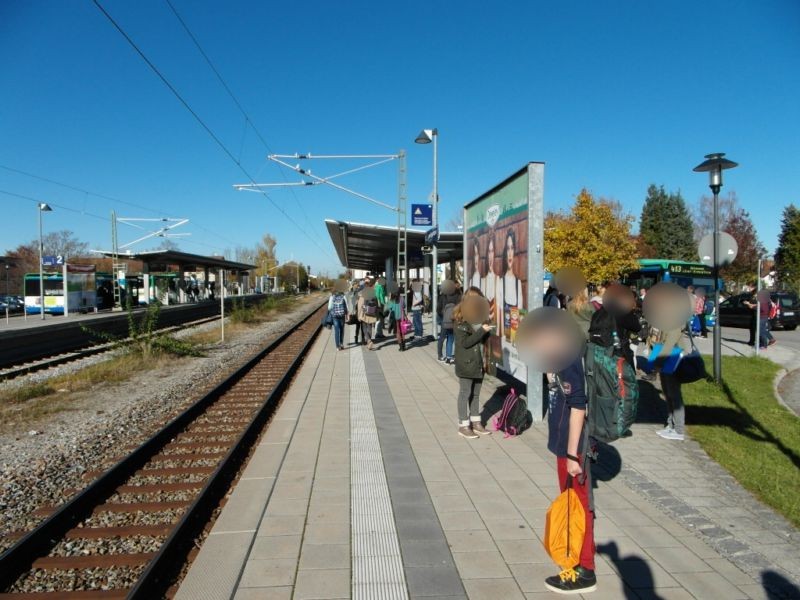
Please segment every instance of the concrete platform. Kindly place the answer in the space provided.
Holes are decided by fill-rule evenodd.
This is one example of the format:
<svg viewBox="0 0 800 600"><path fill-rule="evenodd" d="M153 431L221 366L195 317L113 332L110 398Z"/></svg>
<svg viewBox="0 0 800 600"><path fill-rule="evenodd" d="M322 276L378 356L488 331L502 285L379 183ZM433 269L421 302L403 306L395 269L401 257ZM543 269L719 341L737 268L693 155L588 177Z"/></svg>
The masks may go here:
<svg viewBox="0 0 800 600"><path fill-rule="evenodd" d="M178 592L178 600L299 598L451 598L532 599L558 597L544 590L543 578L558 571L541 546L546 509L557 492L554 457L546 450L546 425L540 424L513 440L497 434L470 441L456 435L455 399L457 384L452 367L436 362L433 345L414 347L401 354L392 340L370 352L356 346L337 353L327 331L320 336ZM691 442L679 444L655 437L653 423L636 424L633 436L607 448L597 471L596 521L598 590L585 596L594 599L730 599L800 597L800 533L745 492ZM499 382L487 379L481 403L495 406Z"/></svg>

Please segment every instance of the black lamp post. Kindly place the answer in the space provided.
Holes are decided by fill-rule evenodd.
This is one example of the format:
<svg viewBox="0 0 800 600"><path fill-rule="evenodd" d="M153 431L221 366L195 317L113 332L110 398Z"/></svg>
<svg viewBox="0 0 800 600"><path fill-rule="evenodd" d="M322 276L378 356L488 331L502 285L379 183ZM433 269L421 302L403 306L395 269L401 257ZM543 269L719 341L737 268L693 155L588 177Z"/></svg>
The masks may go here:
<svg viewBox="0 0 800 600"><path fill-rule="evenodd" d="M716 383L721 383L721 331L719 309L720 302L719 275L720 260L719 245L720 230L719 225L719 205L718 198L722 185L722 171L736 167L737 163L724 158L725 153L713 153L705 156L706 160L694 168L694 172L709 172L709 186L713 194L713 263L714 291L715 324L713 334L713 357L714 379Z"/></svg>

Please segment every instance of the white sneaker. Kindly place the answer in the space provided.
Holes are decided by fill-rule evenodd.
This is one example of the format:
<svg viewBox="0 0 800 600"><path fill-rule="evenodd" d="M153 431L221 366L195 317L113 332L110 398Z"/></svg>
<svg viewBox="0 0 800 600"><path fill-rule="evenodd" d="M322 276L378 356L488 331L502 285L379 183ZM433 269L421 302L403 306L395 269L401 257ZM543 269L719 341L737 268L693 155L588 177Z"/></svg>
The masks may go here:
<svg viewBox="0 0 800 600"><path fill-rule="evenodd" d="M672 431L674 430L670 427L665 427L664 429L658 430L656 432L657 435L662 436L662 435Z"/></svg>
<svg viewBox="0 0 800 600"><path fill-rule="evenodd" d="M664 432L660 431L656 433L661 437L665 439L671 440L682 441L685 439L684 434L679 433L674 430L669 430Z"/></svg>

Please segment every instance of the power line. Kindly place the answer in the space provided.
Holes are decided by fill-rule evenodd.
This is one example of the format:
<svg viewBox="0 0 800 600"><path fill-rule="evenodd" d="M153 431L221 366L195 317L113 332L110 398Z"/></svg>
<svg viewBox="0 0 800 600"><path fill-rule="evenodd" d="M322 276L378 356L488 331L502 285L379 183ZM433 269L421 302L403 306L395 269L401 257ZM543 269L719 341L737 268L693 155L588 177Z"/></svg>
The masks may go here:
<svg viewBox="0 0 800 600"><path fill-rule="evenodd" d="M238 108L245 120L245 132L248 125L253 129L262 144L270 155L274 153L270 146L236 96L204 50L196 37L176 9L170 0L165 0L170 9L219 81ZM307 224L313 228L308 216L294 191L290 187L290 191ZM283 169L279 169L282 177L288 184L288 179ZM242 141L242 147L244 140L244 135Z"/></svg>
<svg viewBox="0 0 800 600"><path fill-rule="evenodd" d="M21 194L0 189L0 193L10 196L31 201L37 203L42 203L44 202L49 205L66 211L87 216L108 222L110 222L110 218L65 206L50 201L46 201Z"/></svg>
<svg viewBox="0 0 800 600"><path fill-rule="evenodd" d="M95 192L70 184L62 182L5 165L0 164L0 168L38 180L88 195L103 199L149 212L154 214L167 216L166 213L135 203ZM237 243L224 236L193 221L193 226L198 228L230 244ZM218 249L220 247L211 246Z"/></svg>

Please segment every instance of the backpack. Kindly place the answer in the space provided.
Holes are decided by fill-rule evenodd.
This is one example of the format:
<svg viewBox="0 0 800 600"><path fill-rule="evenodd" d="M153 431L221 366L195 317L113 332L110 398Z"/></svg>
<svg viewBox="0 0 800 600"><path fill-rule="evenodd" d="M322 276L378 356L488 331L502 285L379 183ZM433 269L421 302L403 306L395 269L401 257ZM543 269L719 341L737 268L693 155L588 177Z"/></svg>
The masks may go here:
<svg viewBox="0 0 800 600"><path fill-rule="evenodd" d="M518 395L513 387L504 401L500 414L493 419L493 424L495 431L504 431L506 438L518 435L522 433L532 425L533 419L531 414L527 407L527 402L525 396Z"/></svg>
<svg viewBox="0 0 800 600"><path fill-rule="evenodd" d="M588 401L587 421L589 428L589 435L601 441L608 443L630 435L630 427L635 421L638 407L639 391L635 370L625 358L614 353L613 349L589 342L584 357L584 366L587 384L586 389Z"/></svg>
<svg viewBox="0 0 800 600"><path fill-rule="evenodd" d="M334 295L332 305L331 313L333 317L342 318L346 313L346 303L345 298L343 294L339 293L339 294Z"/></svg>
<svg viewBox="0 0 800 600"><path fill-rule="evenodd" d="M778 315L778 305L776 302L770 301L769 312L769 319L775 319Z"/></svg>
<svg viewBox="0 0 800 600"><path fill-rule="evenodd" d="M371 299L366 301L364 307L364 315L371 317L376 317L378 313L379 306L376 298Z"/></svg>
<svg viewBox="0 0 800 600"><path fill-rule="evenodd" d="M561 309L562 307L558 292L553 288L549 287L544 296L543 301L543 306L550 306Z"/></svg>
<svg viewBox="0 0 800 600"><path fill-rule="evenodd" d="M442 320L442 327L445 329L453 329L454 325L453 317L453 313L456 306L454 303L449 303L444 306Z"/></svg>
<svg viewBox="0 0 800 600"><path fill-rule="evenodd" d="M613 315L601 305L600 309L594 312L592 316L589 328L589 342L606 348L615 346L615 342L619 343L620 336L618 332L616 320ZM614 332L617 332L617 340L614 339Z"/></svg>

